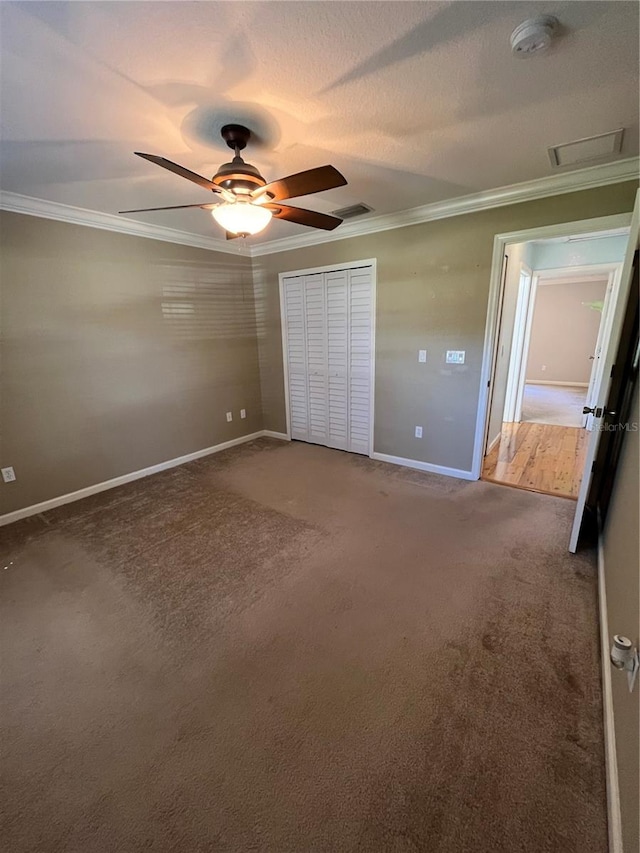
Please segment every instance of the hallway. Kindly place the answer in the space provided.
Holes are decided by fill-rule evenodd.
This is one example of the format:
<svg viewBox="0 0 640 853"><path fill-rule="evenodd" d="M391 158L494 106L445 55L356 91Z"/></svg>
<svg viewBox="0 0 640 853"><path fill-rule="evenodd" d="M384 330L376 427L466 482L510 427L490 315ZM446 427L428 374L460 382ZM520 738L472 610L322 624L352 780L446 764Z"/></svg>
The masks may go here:
<svg viewBox="0 0 640 853"><path fill-rule="evenodd" d="M500 438L485 458L481 479L514 487L573 499L577 499L586 453L588 433L585 429L527 422L517 423L504 423Z"/></svg>
<svg viewBox="0 0 640 853"><path fill-rule="evenodd" d="M587 393L587 387L571 385L550 386L532 383L526 383L524 391L521 420L528 422L555 425L565 427L581 427L584 419L582 409L586 405Z"/></svg>

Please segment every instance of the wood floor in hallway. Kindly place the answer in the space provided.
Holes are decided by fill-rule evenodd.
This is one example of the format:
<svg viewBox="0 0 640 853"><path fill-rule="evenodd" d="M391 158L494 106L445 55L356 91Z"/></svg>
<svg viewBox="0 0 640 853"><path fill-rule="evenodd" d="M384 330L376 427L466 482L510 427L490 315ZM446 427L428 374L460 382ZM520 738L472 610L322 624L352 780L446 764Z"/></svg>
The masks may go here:
<svg viewBox="0 0 640 853"><path fill-rule="evenodd" d="M524 422L520 423L504 423L499 440L484 459L482 479L523 489L575 499L578 495L585 458L588 434L585 429L565 427L554 425Z"/></svg>

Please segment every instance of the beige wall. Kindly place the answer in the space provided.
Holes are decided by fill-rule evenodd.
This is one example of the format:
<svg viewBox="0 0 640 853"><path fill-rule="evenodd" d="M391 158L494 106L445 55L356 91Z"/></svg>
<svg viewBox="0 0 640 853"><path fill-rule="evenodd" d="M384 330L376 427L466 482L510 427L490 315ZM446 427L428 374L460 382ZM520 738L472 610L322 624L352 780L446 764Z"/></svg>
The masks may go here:
<svg viewBox="0 0 640 853"><path fill-rule="evenodd" d="M379 284L377 289L375 451L469 471L471 465L494 234L631 211L637 184L627 183L560 196L255 258L253 262L257 307L265 428L284 432L286 425L282 362L278 276L280 272L376 257ZM466 349L466 365L453 367L444 365L445 349ZM427 348L427 365L417 363L417 350ZM414 425L424 425L424 439L413 438Z"/></svg>
<svg viewBox="0 0 640 853"><path fill-rule="evenodd" d="M537 289L532 324L526 375L527 381L548 381L584 384L589 382L595 349L602 313L591 308L585 303L604 302L607 280L593 282L540 284Z"/></svg>
<svg viewBox="0 0 640 853"><path fill-rule="evenodd" d="M0 486L0 512L8 512L264 428L281 432L286 430L279 304L278 272L374 257L378 260L375 450L467 471L471 466L493 238L496 233L631 210L636 186L632 182L253 259L217 253L6 212L1 214L2 362L0 421L0 465L15 467L18 482ZM466 349L465 366L445 366L445 349ZM419 348L427 348L427 365L417 363ZM424 426L424 439L414 439L414 425ZM248 420L239 421L239 408L248 410ZM225 411L234 411L234 422L227 425Z"/></svg>
<svg viewBox="0 0 640 853"><path fill-rule="evenodd" d="M0 486L1 514L198 450L262 428L257 346L250 262L246 258L5 212L1 214L2 359L0 421L0 466L15 466L17 482ZM233 410L234 422L226 423L225 412ZM248 419L239 420L240 407L247 409Z"/></svg>
<svg viewBox="0 0 640 853"><path fill-rule="evenodd" d="M611 636L617 633L627 636L640 648L640 542L639 529L640 507L640 433L636 431L625 434L620 461L603 536L605 577L609 632ZM633 694L628 692L626 675L613 670L611 674L624 845L625 853L634 853L640 849L640 772L638 758L640 754L640 682L636 682ZM638 384L636 384L631 422L640 423Z"/></svg>

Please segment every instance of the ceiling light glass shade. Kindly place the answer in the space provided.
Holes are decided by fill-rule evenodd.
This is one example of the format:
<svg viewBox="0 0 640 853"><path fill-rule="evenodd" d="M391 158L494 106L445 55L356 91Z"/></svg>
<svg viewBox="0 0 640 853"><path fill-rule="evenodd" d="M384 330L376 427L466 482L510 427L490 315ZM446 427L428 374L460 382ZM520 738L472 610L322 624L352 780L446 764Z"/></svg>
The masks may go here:
<svg viewBox="0 0 640 853"><path fill-rule="evenodd" d="M272 218L271 211L260 206L247 202L238 201L234 203L224 203L212 209L212 216L225 230L231 233L241 235L253 235L263 230Z"/></svg>

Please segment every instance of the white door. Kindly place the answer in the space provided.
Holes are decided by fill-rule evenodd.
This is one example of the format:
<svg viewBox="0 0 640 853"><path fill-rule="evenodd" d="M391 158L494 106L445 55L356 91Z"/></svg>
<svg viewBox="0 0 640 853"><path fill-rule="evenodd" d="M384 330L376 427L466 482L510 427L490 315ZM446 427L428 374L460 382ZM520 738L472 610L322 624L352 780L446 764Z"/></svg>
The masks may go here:
<svg viewBox="0 0 640 853"><path fill-rule="evenodd" d="M326 443L328 434L327 405L327 347L325 289L322 274L298 276L285 279L283 289L285 322L286 326L288 389L291 433L292 438L322 444Z"/></svg>
<svg viewBox="0 0 640 853"><path fill-rule="evenodd" d="M297 276L284 280L283 293L286 345L286 364L288 379L288 393L291 436L295 439L308 440L309 430L309 392L307 370L306 318L304 286L304 276Z"/></svg>
<svg viewBox="0 0 640 853"><path fill-rule="evenodd" d="M349 375L349 285L347 270L325 273L327 308L327 327L328 393L327 409L328 413L328 436L327 445L336 449L349 450L349 407L348 403Z"/></svg>
<svg viewBox="0 0 640 853"><path fill-rule="evenodd" d="M370 432L371 423L374 301L372 267L363 267L287 277L283 277L283 338L285 342L291 438L368 455L371 449Z"/></svg>
<svg viewBox="0 0 640 853"><path fill-rule="evenodd" d="M592 478L592 468L597 453L600 435L598 427L608 399L611 374L618 347L632 280L634 254L639 242L640 191L637 192L626 255L621 272L615 303L611 310L611 328L608 341L604 345L601 359L600 378L594 390L595 410L594 427L590 433L583 476L579 492L569 546L571 553L576 551L587 498Z"/></svg>
<svg viewBox="0 0 640 853"><path fill-rule="evenodd" d="M327 337L326 290L322 274L304 276L308 387L309 413L309 424L307 441L326 445L328 437L327 382Z"/></svg>
<svg viewBox="0 0 640 853"><path fill-rule="evenodd" d="M526 381L526 376L533 323L538 283L538 276L534 274L530 280L529 289L529 298L525 322L523 346L520 363L519 373L517 384L514 419L517 423L522 421L522 411Z"/></svg>
<svg viewBox="0 0 640 853"><path fill-rule="evenodd" d="M510 354L510 360L503 418L504 422L521 421L521 414L528 353L528 338L530 338L535 291L531 269L521 263L521 269L513 333Z"/></svg>
<svg viewBox="0 0 640 853"><path fill-rule="evenodd" d="M609 274L596 345L594 351L592 368L587 392L585 408L595 408L596 402L596 394L602 381L602 364L607 342L611 333L611 328L614 317L614 311L620 277L618 271ZM592 413L585 413L583 417L583 426L590 430L594 429L594 419Z"/></svg>
<svg viewBox="0 0 640 853"><path fill-rule="evenodd" d="M349 271L349 450L366 455L370 454L370 435L372 388L373 341L372 337L373 291L372 268L368 267Z"/></svg>

